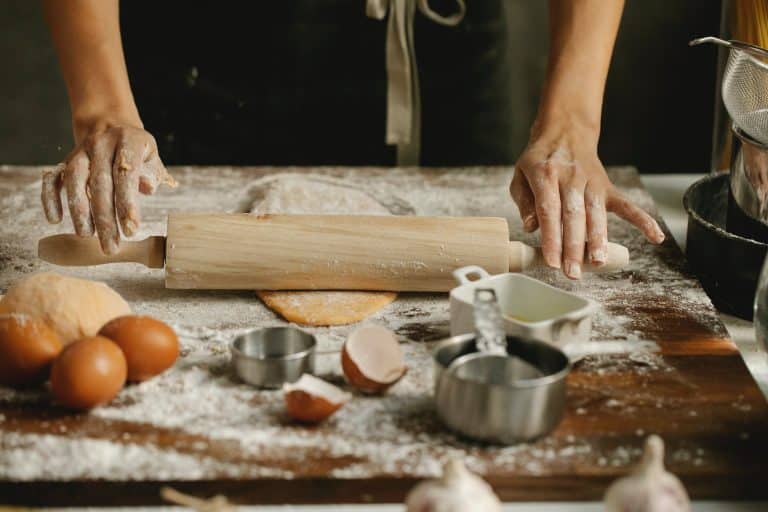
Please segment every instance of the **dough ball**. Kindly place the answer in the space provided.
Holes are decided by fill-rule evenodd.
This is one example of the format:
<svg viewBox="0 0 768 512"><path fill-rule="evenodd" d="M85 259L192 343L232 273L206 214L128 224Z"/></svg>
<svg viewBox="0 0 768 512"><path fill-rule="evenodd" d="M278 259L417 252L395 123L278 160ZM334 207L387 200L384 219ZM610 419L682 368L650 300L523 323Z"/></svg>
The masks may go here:
<svg viewBox="0 0 768 512"><path fill-rule="evenodd" d="M5 385L17 387L40 383L47 380L51 362L58 355L62 348L62 344L57 334L42 320L19 314L0 315L0 385Z"/></svg>
<svg viewBox="0 0 768 512"><path fill-rule="evenodd" d="M0 314L20 313L41 319L55 331L65 345L83 337L94 336L104 324L116 317L132 314L130 307L120 295L104 283L74 278L50 272L33 274L21 280L10 287L0 303Z"/></svg>
<svg viewBox="0 0 768 512"><path fill-rule="evenodd" d="M126 360L120 348L112 341L101 336L94 336L81 339L67 346L54 361L51 372L51 389L56 401L69 408L83 410L92 408L109 402L118 394L125 384L127 372Z"/></svg>
<svg viewBox="0 0 768 512"><path fill-rule="evenodd" d="M117 344L123 352L127 362L128 380L134 382L146 380L161 373L173 365L179 354L179 343L178 338L172 328L163 322L147 316L124 316L112 320L100 329L99 335L109 338Z"/></svg>

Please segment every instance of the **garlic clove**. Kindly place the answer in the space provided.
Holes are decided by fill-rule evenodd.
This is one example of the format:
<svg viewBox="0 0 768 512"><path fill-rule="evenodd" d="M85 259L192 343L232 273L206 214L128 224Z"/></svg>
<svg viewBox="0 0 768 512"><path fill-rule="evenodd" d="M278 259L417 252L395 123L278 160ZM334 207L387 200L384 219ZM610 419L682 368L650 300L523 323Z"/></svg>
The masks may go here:
<svg viewBox="0 0 768 512"><path fill-rule="evenodd" d="M442 477L422 482L412 489L406 499L407 512L501 512L501 503L489 484L481 478L467 470L462 461L458 459L452 459L445 464Z"/></svg>
<svg viewBox="0 0 768 512"><path fill-rule="evenodd" d="M678 478L666 470L663 463L664 457L664 444L660 437L653 435L646 439L643 456L638 465L633 469L629 475L614 482L607 491L604 499L606 512L623 512L629 510L636 512L690 512L690 500L684 487Z"/></svg>
<svg viewBox="0 0 768 512"><path fill-rule="evenodd" d="M304 374L297 382L283 385L285 405L288 415L295 420L306 423L318 423L324 420L338 410L350 399L351 395L330 383L308 374Z"/></svg>
<svg viewBox="0 0 768 512"><path fill-rule="evenodd" d="M373 325L367 325L359 328L352 332L345 343L341 355L341 363L343 371L348 382L357 389L366 393L378 393L382 392L395 383L404 375L406 368L402 351L399 343L394 333L385 327Z"/></svg>

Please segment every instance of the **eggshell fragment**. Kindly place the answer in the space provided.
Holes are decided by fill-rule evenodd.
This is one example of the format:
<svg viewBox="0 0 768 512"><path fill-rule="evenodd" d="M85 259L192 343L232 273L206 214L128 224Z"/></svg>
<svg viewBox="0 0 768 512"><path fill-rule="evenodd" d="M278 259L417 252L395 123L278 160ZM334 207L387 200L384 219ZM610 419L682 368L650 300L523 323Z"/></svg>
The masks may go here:
<svg viewBox="0 0 768 512"><path fill-rule="evenodd" d="M127 364L127 380L132 381L144 381L161 373L173 365L179 354L179 342L176 334L171 327L160 321L147 316L128 315L113 319L100 329L99 334L114 341L123 351Z"/></svg>
<svg viewBox="0 0 768 512"><path fill-rule="evenodd" d="M64 406L74 409L89 409L111 401L125 385L127 370L126 360L119 346L112 341L102 336L94 336L79 340L67 346L54 361L51 372L51 389L56 400Z"/></svg>
<svg viewBox="0 0 768 512"><path fill-rule="evenodd" d="M19 387L40 383L47 380L51 364L54 359L62 350L62 343L56 332L40 319L21 314L6 314L0 316L0 385Z"/></svg>
<svg viewBox="0 0 768 512"><path fill-rule="evenodd" d="M308 423L318 423L324 420L343 406L351 398L350 394L323 380L305 373L297 382L283 385L284 396L287 412L290 417L298 421Z"/></svg>
<svg viewBox="0 0 768 512"><path fill-rule="evenodd" d="M404 375L406 368L402 351L399 342L393 332L381 326L370 325L359 328L351 333L344 345L341 355L341 363L344 374L349 383L359 390L368 393L380 393L395 383Z"/></svg>

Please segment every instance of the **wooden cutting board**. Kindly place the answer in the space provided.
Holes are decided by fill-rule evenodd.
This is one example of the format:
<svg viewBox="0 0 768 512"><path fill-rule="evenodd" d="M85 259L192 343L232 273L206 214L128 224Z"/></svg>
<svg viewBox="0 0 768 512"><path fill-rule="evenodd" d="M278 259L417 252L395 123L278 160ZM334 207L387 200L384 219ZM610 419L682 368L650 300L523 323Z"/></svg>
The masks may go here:
<svg viewBox="0 0 768 512"><path fill-rule="evenodd" d="M531 445L496 447L470 443L444 431L432 412L430 349L448 331L448 304L446 295L405 294L372 319L398 332L410 367L406 377L382 398L357 396L325 425L314 428L294 426L284 417L280 392L254 390L232 379L228 369L227 341L242 329L283 323L249 293L164 290L161 271L119 266L65 270L72 275L103 280L119 290L138 312L157 316L175 325L181 337L184 355L174 369L159 379L125 389L111 405L87 414L73 414L51 406L46 392L0 390L0 502L33 505L130 505L159 503L158 488L165 483L202 496L222 492L235 502L283 503L399 501L418 479L437 473L441 462L452 456L463 456L471 468L485 476L505 500L599 499L608 483L636 462L644 436L656 432L667 441L667 465L682 478L694 498L768 498L763 480L768 451L768 406L697 281L686 272L684 258L672 241L653 248L623 222L611 218L612 240L630 247L632 267L618 274L589 276L575 284L548 270L531 272L535 277L595 299L604 306L595 319L593 339L652 339L659 343L662 354L638 353L629 356L589 358L579 363L570 377L568 407L564 420L553 434ZM495 168L409 170L320 168L297 171L332 176L366 188L395 214L506 216L514 235L527 241L506 191L511 169ZM34 260L35 241L57 228L44 226L38 207L37 168L0 167L0 218L9 220L0 224L0 293L23 274L51 267ZM249 183L281 168L178 168L173 171L183 187L146 200L141 236L160 230L168 210L243 211L252 201ZM654 207L632 169L611 170L616 184L647 209ZM322 350L339 347L350 327L314 328ZM342 385L336 358L326 357L319 361L321 375Z"/></svg>

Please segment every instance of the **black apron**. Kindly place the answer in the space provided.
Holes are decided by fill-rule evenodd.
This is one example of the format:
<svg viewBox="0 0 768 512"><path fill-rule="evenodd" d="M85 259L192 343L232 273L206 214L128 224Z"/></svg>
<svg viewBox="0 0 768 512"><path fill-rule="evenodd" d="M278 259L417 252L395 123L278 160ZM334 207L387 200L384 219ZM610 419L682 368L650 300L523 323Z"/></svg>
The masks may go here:
<svg viewBox="0 0 768 512"><path fill-rule="evenodd" d="M366 17L364 1L336 0L287 0L247 3L222 0L215 3L133 0L121 2L121 30L132 88L145 128L155 136L165 164L296 165L394 165L395 149L385 144L387 77L385 67L386 22ZM486 0L468 4L465 18L456 27L441 26L417 12L414 27L415 47L421 87L421 165L510 164L511 121L509 117L510 71L506 57L506 23L503 0ZM429 2L434 11L449 13L455 6L451 0Z"/></svg>

